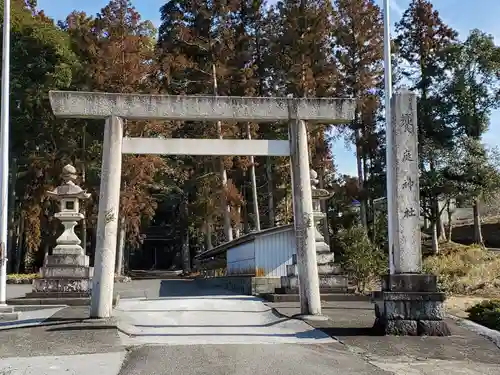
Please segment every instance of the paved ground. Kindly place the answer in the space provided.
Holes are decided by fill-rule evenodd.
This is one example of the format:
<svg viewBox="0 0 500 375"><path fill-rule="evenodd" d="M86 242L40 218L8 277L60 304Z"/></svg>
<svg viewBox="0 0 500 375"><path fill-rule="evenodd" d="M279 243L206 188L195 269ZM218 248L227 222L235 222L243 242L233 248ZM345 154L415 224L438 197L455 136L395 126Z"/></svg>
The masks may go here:
<svg viewBox="0 0 500 375"><path fill-rule="evenodd" d="M122 299L116 310L116 316L120 329L130 334L119 333L123 343L129 347L129 351L119 375L158 374L169 374L197 375L205 374L238 375L263 374L288 375L292 373L297 375L334 374L384 375L388 374L346 350L344 346L326 334L301 321L280 317L260 300L252 297L235 295L221 289L205 289L196 281L161 281L157 297L148 300ZM149 296L155 295L153 290L145 290ZM141 285L145 287L152 284L142 281Z"/></svg>
<svg viewBox="0 0 500 375"><path fill-rule="evenodd" d="M330 320L323 322L313 322L314 325L344 344L347 350L358 355L377 367L395 375L437 375L442 373L472 375L500 374L500 349L493 343L479 335L457 324L455 320L449 319L447 321L453 336L444 338L434 337L411 337L377 336L371 330L374 321L373 306L367 302L323 302L323 313L329 316ZM268 303L267 305L274 308L284 316L292 316L300 312L298 304L294 303Z"/></svg>
<svg viewBox="0 0 500 375"><path fill-rule="evenodd" d="M84 307L61 309L48 320L53 325L24 328L7 329L0 331L0 375L47 375L51 374L84 375L92 374L113 375L118 373L125 357L126 351L119 338L115 326L106 321L100 322L88 323L84 321L88 316L88 308Z"/></svg>
<svg viewBox="0 0 500 375"><path fill-rule="evenodd" d="M120 371L120 375L169 375L173 374L204 375L311 375L390 375L391 373L381 370L349 353L342 348L334 345L305 345L289 344L267 345L203 345L181 346L157 346L139 347L131 351Z"/></svg>
<svg viewBox="0 0 500 375"><path fill-rule="evenodd" d="M96 373L100 375L179 375L218 374L225 375L283 374L312 375L316 374L369 375L436 375L441 373L475 375L500 374L500 351L493 343L449 321L454 336L447 338L391 337L372 336L370 328L373 322L373 307L363 302L339 302L325 303L323 311L332 319L314 328L288 317L298 313L298 303L266 304L252 297L233 295L225 290L204 288L196 281L176 281L142 280L116 286L122 298L116 312L116 321L88 322L88 308L68 308L57 311L50 320L57 325L0 331L0 375L60 374L85 375ZM275 308L280 314L272 313ZM116 323L122 331L118 332Z"/></svg>
<svg viewBox="0 0 500 375"><path fill-rule="evenodd" d="M15 298L24 297L25 294L32 291L32 285L30 284L8 284L7 287L6 292L7 299Z"/></svg>

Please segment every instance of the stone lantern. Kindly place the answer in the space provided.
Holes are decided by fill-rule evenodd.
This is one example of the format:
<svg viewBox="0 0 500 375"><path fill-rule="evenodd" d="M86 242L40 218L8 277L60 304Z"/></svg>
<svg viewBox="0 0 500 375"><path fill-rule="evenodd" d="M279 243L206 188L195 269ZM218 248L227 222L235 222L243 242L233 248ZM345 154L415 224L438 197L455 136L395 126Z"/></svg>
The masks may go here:
<svg viewBox="0 0 500 375"><path fill-rule="evenodd" d="M311 186L313 206L313 222L315 229L316 251L320 253L326 252L330 252L330 249L326 242L324 237L320 232L319 228L321 221L326 219L326 213L321 212L321 201L331 198L334 195L325 189L321 189L317 187L319 181L317 178L318 176L316 171L311 169L310 172ZM325 235L329 235L327 232Z"/></svg>
<svg viewBox="0 0 500 375"><path fill-rule="evenodd" d="M326 218L326 214L321 211L321 201L326 200L332 197L331 193L324 189L317 188L318 180L316 171L310 169L311 192L313 204L313 223L315 230L315 245L320 288L321 293L327 293L346 292L348 289L348 281L340 266L334 262L334 253L330 251L330 248L318 228L321 221ZM296 254L293 255L292 265L287 265L287 276L281 277L281 286L280 290L285 293L298 293L298 288L299 284L298 279L298 271Z"/></svg>
<svg viewBox="0 0 500 375"><path fill-rule="evenodd" d="M40 272L40 278L34 281L33 290L27 297L37 298L52 297L80 298L84 297L88 298L90 294L93 268L89 267L89 257L85 254L85 250L80 246L81 241L75 233L74 228L84 217L80 210L80 201L88 199L91 195L75 184L76 176L76 169L71 165L67 165L63 168L62 175L63 184L48 192L49 197L59 201L60 211L54 215L64 227L63 233L57 238L56 243L51 255L47 255L44 265Z"/></svg>
<svg viewBox="0 0 500 375"><path fill-rule="evenodd" d="M63 169L62 177L64 184L59 186L52 191L46 192L50 197L59 201L60 205L60 212L56 213L55 217L60 220L64 227L64 231L56 241L57 246L53 250L53 254L72 254L85 255L84 249L80 246L81 242L73 230L80 220L84 219L84 215L80 211L80 200L84 200L89 198L90 194L86 192L73 182L76 178L76 169L71 165L66 165Z"/></svg>

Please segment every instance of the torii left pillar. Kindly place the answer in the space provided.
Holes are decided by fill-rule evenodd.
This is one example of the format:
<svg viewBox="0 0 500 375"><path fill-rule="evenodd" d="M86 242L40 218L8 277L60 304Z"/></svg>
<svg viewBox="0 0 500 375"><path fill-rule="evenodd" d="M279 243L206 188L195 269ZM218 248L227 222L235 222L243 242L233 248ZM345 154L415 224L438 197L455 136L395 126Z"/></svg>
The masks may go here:
<svg viewBox="0 0 500 375"><path fill-rule="evenodd" d="M122 159L123 121L120 117L112 116L106 119L104 133L102 163L97 231L97 235L92 293L90 314L90 318L111 318L112 308L117 241Z"/></svg>

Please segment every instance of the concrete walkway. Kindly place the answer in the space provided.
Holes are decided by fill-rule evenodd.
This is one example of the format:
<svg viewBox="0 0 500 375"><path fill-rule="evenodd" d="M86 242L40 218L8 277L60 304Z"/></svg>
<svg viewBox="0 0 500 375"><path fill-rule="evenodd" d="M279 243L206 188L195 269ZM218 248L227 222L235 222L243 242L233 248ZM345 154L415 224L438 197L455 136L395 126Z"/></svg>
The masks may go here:
<svg viewBox="0 0 500 375"><path fill-rule="evenodd" d="M335 342L329 336L301 321L281 317L264 304L262 300L251 296L234 295L222 289L203 289L196 281L186 280L165 280L161 282L159 297L147 299L121 299L114 313L123 343L127 345L159 344L170 345L243 344L326 344Z"/></svg>

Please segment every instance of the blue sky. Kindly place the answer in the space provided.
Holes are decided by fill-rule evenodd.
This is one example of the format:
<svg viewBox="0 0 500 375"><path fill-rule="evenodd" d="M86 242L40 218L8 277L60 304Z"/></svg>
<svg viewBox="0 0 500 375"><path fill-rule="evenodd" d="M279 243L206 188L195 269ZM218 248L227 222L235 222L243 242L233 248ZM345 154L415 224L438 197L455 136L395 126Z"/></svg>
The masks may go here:
<svg viewBox="0 0 500 375"><path fill-rule="evenodd" d="M462 38L465 38L471 29L478 28L494 36L498 43L500 43L500 24L497 19L500 12L500 0L479 0L475 1L469 0L433 0L434 7L439 11L444 22L457 30ZM72 10L82 10L89 14L95 14L109 2L105 0L87 0L83 2L75 0L38 0L39 8L45 10L46 14L57 20L64 19ZM333 150L340 173L356 174L356 167L353 146L346 148L345 141L341 139L333 144ZM159 7L164 4L166 0L133 0L133 4L141 14L143 18L151 20L155 25L159 25ZM491 146L500 146L500 110L492 115L489 131L484 135L484 141ZM410 0L391 0L391 11L390 15L392 23L398 21ZM376 1L382 6L382 0Z"/></svg>

